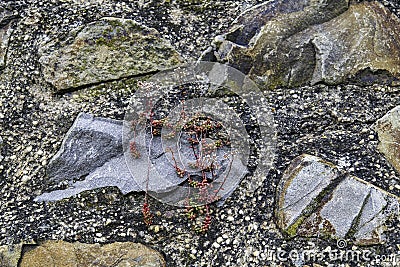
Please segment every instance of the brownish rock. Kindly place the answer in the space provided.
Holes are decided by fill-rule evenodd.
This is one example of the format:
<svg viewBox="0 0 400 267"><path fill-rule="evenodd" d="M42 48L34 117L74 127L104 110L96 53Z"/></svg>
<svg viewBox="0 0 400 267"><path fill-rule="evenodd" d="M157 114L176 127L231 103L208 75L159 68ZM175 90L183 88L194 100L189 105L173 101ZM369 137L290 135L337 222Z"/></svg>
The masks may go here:
<svg viewBox="0 0 400 267"><path fill-rule="evenodd" d="M24 254L19 267L68 267L95 266L146 267L158 267L165 266L165 261L159 253L141 244L128 242L124 243L114 243L103 245L95 244L70 243L62 241L46 241L46 242Z"/></svg>
<svg viewBox="0 0 400 267"><path fill-rule="evenodd" d="M68 90L82 86L118 79L131 76L149 74L155 71L174 66L182 62L180 57L169 42L165 40L157 30L149 28L129 19L107 17L75 29L70 34L69 41L62 42L52 41L42 44L39 50L44 79L51 84L59 91Z"/></svg>
<svg viewBox="0 0 400 267"><path fill-rule="evenodd" d="M277 0L256 7L240 17L237 23L228 34L216 41L217 50L214 54L217 60L227 62L250 76L266 88L291 87L322 82L329 84L337 84L350 81L365 84L375 83L396 84L400 78L400 20L379 2L364 2L356 4L351 4L347 11L348 1L301 1ZM253 18L246 21L250 13Z"/></svg>

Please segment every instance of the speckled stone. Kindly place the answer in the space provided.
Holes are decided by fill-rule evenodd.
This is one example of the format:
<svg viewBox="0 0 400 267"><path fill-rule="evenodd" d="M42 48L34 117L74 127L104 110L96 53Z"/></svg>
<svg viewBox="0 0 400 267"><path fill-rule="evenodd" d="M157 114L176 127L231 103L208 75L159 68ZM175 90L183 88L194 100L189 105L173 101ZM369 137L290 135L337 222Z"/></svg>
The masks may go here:
<svg viewBox="0 0 400 267"><path fill-rule="evenodd" d="M0 266L5 267L14 267L18 266L18 262L21 256L22 246L22 242L21 244L13 245L6 245L0 246Z"/></svg>
<svg viewBox="0 0 400 267"><path fill-rule="evenodd" d="M93 266L146 267L160 267L165 266L165 262L162 256L157 252L141 244L128 242L124 243L118 242L104 245L94 244L70 243L62 241L46 241L46 242L27 252L23 256L19 266L24 267L47 267L51 262L51 266L58 267L89 266Z"/></svg>
<svg viewBox="0 0 400 267"><path fill-rule="evenodd" d="M155 29L146 27L132 20L118 18L106 17L73 30L70 34L73 39L71 43L66 42L58 45L56 41L52 41L42 44L39 50L41 56L39 60L43 68L43 74L46 81L50 83L58 90L64 90L105 81L115 80L124 77L148 74L161 69L171 67L181 62L180 56L172 47Z"/></svg>

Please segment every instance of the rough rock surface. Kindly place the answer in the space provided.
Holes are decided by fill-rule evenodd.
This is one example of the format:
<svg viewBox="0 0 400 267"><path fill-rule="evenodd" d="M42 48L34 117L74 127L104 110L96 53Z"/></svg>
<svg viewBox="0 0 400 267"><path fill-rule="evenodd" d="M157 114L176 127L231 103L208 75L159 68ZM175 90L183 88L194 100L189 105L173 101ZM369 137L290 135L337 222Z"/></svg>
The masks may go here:
<svg viewBox="0 0 400 267"><path fill-rule="evenodd" d="M90 84L119 79L125 77L148 74L161 69L173 66L181 62L180 56L172 47L155 29L146 27L132 20L107 17L102 19L77 28L70 33L72 41L66 41L59 45L56 41L51 41L42 45L39 50L41 55L40 60L45 80L55 86L56 90L66 90Z"/></svg>
<svg viewBox="0 0 400 267"><path fill-rule="evenodd" d="M397 106L376 122L375 127L379 137L380 142L378 148L381 153L385 155L386 159L391 163L396 170L400 173L400 106Z"/></svg>
<svg viewBox="0 0 400 267"><path fill-rule="evenodd" d="M10 37L15 26L15 21L13 20L14 16L12 12L7 9L0 6L0 69L4 68L6 63L6 58L8 50L8 46Z"/></svg>
<svg viewBox="0 0 400 267"><path fill-rule="evenodd" d="M368 183L353 176L342 176L334 165L314 156L302 155L295 159L285 172L278 190L277 218L279 227L291 236L323 236L338 239L353 238L356 244L365 245L378 244L384 241L383 231L385 222L392 216L400 216L399 206L400 199Z"/></svg>
<svg viewBox="0 0 400 267"><path fill-rule="evenodd" d="M16 267L18 266L18 262L20 258L22 249L22 244L18 244L16 245L6 245L0 246L0 266L5 267Z"/></svg>
<svg viewBox="0 0 400 267"><path fill-rule="evenodd" d="M214 54L217 60L228 63L248 74L262 85L268 88L275 88L281 86L293 87L310 83L315 84L321 82L329 84L337 84L349 81L365 84L370 84L376 82L388 84L396 84L400 77L400 20L381 4L377 2L364 2L356 4L351 4L347 11L347 1L328 1L322 4L317 1L301 1L295 4L291 1L273 1L261 5L242 15L229 33L216 41L217 50Z"/></svg>
<svg viewBox="0 0 400 267"><path fill-rule="evenodd" d="M38 43L44 38L64 40L71 30L106 16L130 18L158 31L183 55L194 62L207 47L215 36L227 32L227 28L243 10L266 0L189 1L206 3L194 5L185 0L179 0L186 6L178 5L176 1L148 0L144 1L82 0L17 0L3 1L13 5L13 13L20 16L9 43L6 68L0 72L0 134L4 141L1 154L5 157L0 163L0 241L1 245L14 244L31 240L66 240L85 243L108 243L114 240L123 241L139 240L145 244L149 244L166 255L167 266L246 266L250 267L271 266L337 266L346 262L330 258L283 262L272 255L280 248L288 252L299 249L318 252L333 251L337 248L335 240L326 241L319 238L293 238L287 241L276 226L273 211L275 207L276 187L291 160L303 153L309 153L346 167L348 172L400 197L400 177L375 148L379 140L371 125L400 103L400 88L383 85L366 86L348 85L328 86L321 84L290 89L280 88L265 93L265 97L271 105L279 132L277 143L278 153L272 169L259 189L251 193L241 184L221 209L211 205L212 223L208 232L202 236L192 230L192 221L183 216L185 209L175 209L148 198L154 215L153 226L149 228L144 227L142 212L144 193L123 195L114 187L92 190L64 200L49 203L32 201L38 195L61 187L49 187L45 171L48 162L59 149L66 133L79 113L84 112L100 117L122 120L132 94L137 88L135 79L123 79L85 88L74 93L51 94L53 87L44 81L38 53ZM400 220L386 223L386 244L364 247L352 246L355 252L367 251L371 255L392 255L400 250ZM396 263L382 261L372 256L365 260L360 256L359 266L397 266ZM396 0L380 1L400 18L400 2ZM147 81L145 76L138 81Z"/></svg>
<svg viewBox="0 0 400 267"><path fill-rule="evenodd" d="M46 266L60 267L93 266L144 267L160 267L165 266L165 262L162 256L157 252L141 244L128 242L124 243L113 243L104 245L94 244L70 243L62 241L46 241L46 242L23 254L19 267L48 267Z"/></svg>
<svg viewBox="0 0 400 267"><path fill-rule="evenodd" d="M88 114L83 113L79 114L70 130L67 134L60 150L53 158L48 165L47 173L51 180L59 181L76 179L88 174L96 168L103 166L106 162L122 153L122 123L115 120L100 118L95 118Z"/></svg>
<svg viewBox="0 0 400 267"><path fill-rule="evenodd" d="M178 194L173 190L182 183L182 179L178 176L165 155L160 138L154 138L152 148L155 153L149 157L159 170L157 179L152 179L146 186L146 178L148 166L147 157L140 161L127 161L124 154L122 130L122 121L94 117L90 114L80 113L65 137L61 148L48 164L47 175L49 180L59 182L67 181L71 185L67 188L44 193L36 197L34 201L56 201L76 195L84 191L107 187L117 187L124 194L132 192L144 191L147 185L148 191L168 193L173 192L170 196ZM218 203L222 205L227 197L232 194L234 188L224 193ZM148 147L144 147L142 152L143 156ZM136 164L130 169L127 164ZM232 173L237 168L232 167ZM185 148L190 150L190 145ZM134 171L135 176L131 175Z"/></svg>
<svg viewBox="0 0 400 267"><path fill-rule="evenodd" d="M129 172L123 155L122 140L122 122L120 121L102 118L95 118L89 114L81 113L76 119L70 130L67 134L60 150L53 158L48 165L47 173L50 180L61 181L66 180L70 182L75 179L86 177L83 181L74 182L71 187L64 190L57 190L49 193L45 193L37 197L35 201L54 201L75 195L84 191L109 186L117 186L121 191L124 194L134 191L140 191L140 189Z"/></svg>

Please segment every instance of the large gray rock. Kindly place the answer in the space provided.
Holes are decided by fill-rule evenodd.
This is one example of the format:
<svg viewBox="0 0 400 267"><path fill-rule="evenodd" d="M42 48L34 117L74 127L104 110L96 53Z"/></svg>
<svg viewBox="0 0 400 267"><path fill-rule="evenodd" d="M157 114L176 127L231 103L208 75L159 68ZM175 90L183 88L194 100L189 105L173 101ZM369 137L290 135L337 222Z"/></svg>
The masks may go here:
<svg viewBox="0 0 400 267"><path fill-rule="evenodd" d="M58 90L69 90L77 87L109 81L131 76L143 75L181 63L181 59L179 55L167 41L154 29L146 27L132 20L106 17L98 21L93 22L72 31L67 41L60 43L53 41L41 45L39 49L41 66L45 80L53 85Z"/></svg>
<svg viewBox="0 0 400 267"><path fill-rule="evenodd" d="M278 200L278 206L282 208L277 210L279 219L278 224L284 227L287 225L291 225L300 218L301 214L321 193L333 180L337 178L338 174L337 170L333 168L326 162L316 157L310 156L305 157L300 157L296 158L286 171L284 175L285 178L281 180L280 188L285 190L285 194L280 194Z"/></svg>
<svg viewBox="0 0 400 267"><path fill-rule="evenodd" d="M386 159L391 163L396 170L400 173L400 106L397 106L376 122L375 126L375 130L377 131L380 142L378 146L378 150L385 155Z"/></svg>
<svg viewBox="0 0 400 267"><path fill-rule="evenodd" d="M46 192L36 197L34 201L56 201L76 195L84 191L107 187L117 187L124 194L141 191L158 192L168 195L172 199L180 196L176 189L185 180L178 176L170 161L165 155L161 138L153 138L151 148L153 153L149 158L151 162L151 170L159 169L158 176L152 177L151 181L145 179L149 168L149 162L147 157L141 157L144 161L137 161L127 160L126 153L131 154L129 143L123 148L122 121L94 117L90 114L80 113L65 137L59 152L52 158L47 167L47 175L49 180L57 182L68 181L69 187L65 189ZM232 193L236 186L231 190L224 192L219 200L221 206ZM232 164L231 172L240 171L247 172L247 169L243 170ZM146 145L140 155L144 155L148 148ZM135 164L129 169L127 164ZM223 176L219 172L215 175ZM197 174L193 171L192 175ZM189 145L186 149L190 149Z"/></svg>
<svg viewBox="0 0 400 267"><path fill-rule="evenodd" d="M352 4L348 7L348 0L312 1L277 0L267 2L258 6L243 14L229 33L216 39L214 55L218 61L227 62L250 76L260 84L267 88L274 88L284 86L291 87L322 82L329 84L337 84L349 81L364 83L375 83L396 84L400 78L400 20L381 4L377 2L364 2L357 4Z"/></svg>
<svg viewBox="0 0 400 267"><path fill-rule="evenodd" d="M141 191L141 189L136 183L129 171L123 155L122 138L122 121L113 120L104 118L96 118L88 114L79 114L64 140L60 150L49 163L47 169L47 174L49 179L55 181L70 181L84 177L84 180L72 183L70 187L64 190L57 190L47 193L42 194L35 199L37 201L55 201L72 196L84 191L103 187L112 186L118 187L123 194L135 191Z"/></svg>
<svg viewBox="0 0 400 267"><path fill-rule="evenodd" d="M48 164L47 173L50 179L57 182L64 180L72 180L87 175L96 169L100 167L113 158L122 154L122 122L114 120L102 118L95 118L88 114L80 113L76 119L73 125L67 134L59 151Z"/></svg>
<svg viewBox="0 0 400 267"><path fill-rule="evenodd" d="M302 155L295 159L285 172L278 188L278 201L276 211L278 226L290 236L323 237L338 239L351 238L356 244L365 245L378 244L384 242L383 232L385 228L385 222L393 216L400 216L399 207L400 199L362 180L352 176L341 177L338 170L335 166L316 157L308 155Z"/></svg>
<svg viewBox="0 0 400 267"><path fill-rule="evenodd" d="M61 267L92 266L141 267L162 267L166 266L165 261L160 253L141 244L137 243L127 242L123 243L119 242L104 245L96 244L70 243L62 241L47 241L42 244L24 253L18 266L23 267L48 267L46 266Z"/></svg>

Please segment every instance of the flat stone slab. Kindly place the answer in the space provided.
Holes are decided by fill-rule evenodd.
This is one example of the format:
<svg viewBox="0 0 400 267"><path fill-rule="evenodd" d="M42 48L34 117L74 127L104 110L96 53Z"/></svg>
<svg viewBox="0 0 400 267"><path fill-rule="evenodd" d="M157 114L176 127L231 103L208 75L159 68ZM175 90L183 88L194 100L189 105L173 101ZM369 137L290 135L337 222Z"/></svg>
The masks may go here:
<svg viewBox="0 0 400 267"><path fill-rule="evenodd" d="M117 242L104 245L96 244L70 243L62 241L47 241L42 244L24 253L18 266L23 267L46 267L50 266L57 267L95 266L138 267L166 267L165 261L160 253L141 244L129 242Z"/></svg>
<svg viewBox="0 0 400 267"><path fill-rule="evenodd" d="M131 175L127 166L123 155L122 138L122 121L103 118L96 118L89 114L82 113L79 114L64 140L60 150L52 159L47 166L47 175L49 179L57 182L64 181L68 181L71 183L70 187L64 190L58 190L43 194L34 199L37 201L54 201L73 196L84 191L103 187L112 186L118 187L123 194L141 190ZM80 179L84 176L84 180L77 181L73 183L71 181Z"/></svg>
<svg viewBox="0 0 400 267"><path fill-rule="evenodd" d="M376 122L375 129L378 134L379 142L378 149L400 174L400 106L397 106Z"/></svg>
<svg viewBox="0 0 400 267"><path fill-rule="evenodd" d="M66 135L60 150L52 159L49 163L47 169L47 174L50 179L57 182L64 180L70 180L79 178L88 174L100 167L113 158L119 156L122 152L122 122L120 121L102 118L96 118L88 114L82 113L77 116L74 123Z"/></svg>
<svg viewBox="0 0 400 267"><path fill-rule="evenodd" d="M323 82L329 84L339 84L345 82L354 82L362 84L382 83L395 85L399 83L400 75L400 19L393 14L381 4L375 1L349 4L347 0L312 1L304 0L274 0L258 5L242 14L228 33L217 38L214 44L214 51L212 56L218 61L227 63L247 74L254 80L266 88L287 87L292 87Z"/></svg>
<svg viewBox="0 0 400 267"><path fill-rule="evenodd" d="M56 201L73 196L85 191L106 187L117 187L123 194L127 194L131 192L139 192L147 190L153 192L161 192L169 194L173 197L178 194L175 190L178 185L185 181L177 175L175 169L171 169L169 160L165 157L160 138L154 138L152 149L155 153L150 159L155 168L159 169L162 175L153 180L146 185L145 179L139 180L143 182L139 184L132 175L132 170L137 175L146 177L148 168L148 158L138 162L130 162L130 164L137 164L129 170L124 152L128 147L123 148L123 121L94 117L89 114L81 113L77 117L74 123L66 135L60 149L56 155L52 158L47 167L47 175L49 180L57 182L68 181L69 187L65 189L46 192L36 197L34 201ZM222 205L227 197L234 191L230 190L223 194L218 204ZM232 166L232 172L236 171Z"/></svg>
<svg viewBox="0 0 400 267"><path fill-rule="evenodd" d="M385 238L383 234L385 222L393 216L399 216L400 198L382 190L354 176L342 176L336 166L319 158L309 155L301 155L292 161L283 176L277 192L278 200L276 211L278 226L290 236L317 237L340 239L352 239L356 244L364 245L378 244L384 242Z"/></svg>
<svg viewBox="0 0 400 267"><path fill-rule="evenodd" d="M119 18L106 17L71 31L68 41L62 42L52 41L42 44L39 50L44 79L51 84L59 91L68 90L82 86L133 76L148 74L166 68L174 66L182 62L181 58L168 41L162 38L161 34L155 29L146 27L132 20Z"/></svg>

